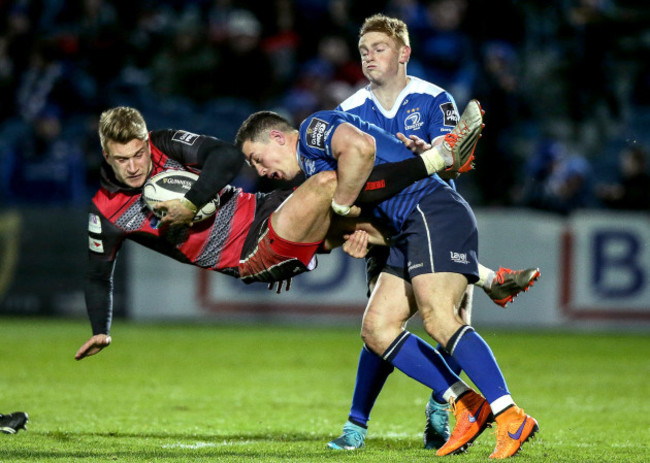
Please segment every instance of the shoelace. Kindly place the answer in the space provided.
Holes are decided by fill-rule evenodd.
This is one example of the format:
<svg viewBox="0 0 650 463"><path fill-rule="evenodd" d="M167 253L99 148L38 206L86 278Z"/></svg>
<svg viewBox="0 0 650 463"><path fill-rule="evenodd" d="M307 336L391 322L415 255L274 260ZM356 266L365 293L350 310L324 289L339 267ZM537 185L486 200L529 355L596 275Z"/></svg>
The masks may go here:
<svg viewBox="0 0 650 463"><path fill-rule="evenodd" d="M453 148L457 142L459 138L459 136L455 134L450 132L445 137L445 141L449 144L451 148Z"/></svg>
<svg viewBox="0 0 650 463"><path fill-rule="evenodd" d="M505 276L508 274L515 273L511 270L506 268L504 268L497 272L496 277L498 283L503 284L505 280Z"/></svg>

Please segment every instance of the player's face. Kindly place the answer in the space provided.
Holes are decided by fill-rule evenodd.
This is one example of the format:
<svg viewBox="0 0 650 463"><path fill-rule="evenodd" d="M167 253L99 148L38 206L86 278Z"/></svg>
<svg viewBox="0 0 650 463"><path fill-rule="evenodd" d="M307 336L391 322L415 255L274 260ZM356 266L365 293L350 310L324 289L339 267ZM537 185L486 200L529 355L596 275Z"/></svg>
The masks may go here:
<svg viewBox="0 0 650 463"><path fill-rule="evenodd" d="M104 152L104 156L107 162L112 168L117 180L126 185L133 188L139 188L143 186L151 171L152 165L150 146L148 140L133 139L127 143L123 144L111 141L107 143L107 152Z"/></svg>
<svg viewBox="0 0 650 463"><path fill-rule="evenodd" d="M295 150L292 150L286 139L280 140L272 136L267 142L255 142L248 140L242 144L242 150L249 165L255 169L259 176L277 180L289 181L296 177L300 171L295 154Z"/></svg>
<svg viewBox="0 0 650 463"><path fill-rule="evenodd" d="M392 78L396 78L399 74L400 68L399 66L401 49L406 47L398 47L397 43L384 33L378 32L368 32L361 37L359 43L359 49L361 57L362 71L371 83L380 84L387 84Z"/></svg>

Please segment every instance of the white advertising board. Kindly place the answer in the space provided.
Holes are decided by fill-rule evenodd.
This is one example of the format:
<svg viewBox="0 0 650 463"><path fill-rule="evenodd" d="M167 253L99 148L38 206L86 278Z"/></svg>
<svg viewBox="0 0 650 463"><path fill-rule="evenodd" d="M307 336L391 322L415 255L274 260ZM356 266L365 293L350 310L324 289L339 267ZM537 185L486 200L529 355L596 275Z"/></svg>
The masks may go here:
<svg viewBox="0 0 650 463"><path fill-rule="evenodd" d="M650 224L647 217L639 214L621 214L600 211L576 214L569 218L523 210L477 211L480 234L480 262L493 269L539 267L542 275L534 287L503 309L495 305L478 287L474 293L473 325L536 327L588 326L626 323L637 327L650 326ZM364 261L351 259L338 250L329 255L319 256L319 267L314 271L295 278L290 292L277 295L262 284L246 285L235 279L182 264L131 243L128 247L128 312L136 319L212 318L217 317L295 320L315 319L360 321L366 301Z"/></svg>

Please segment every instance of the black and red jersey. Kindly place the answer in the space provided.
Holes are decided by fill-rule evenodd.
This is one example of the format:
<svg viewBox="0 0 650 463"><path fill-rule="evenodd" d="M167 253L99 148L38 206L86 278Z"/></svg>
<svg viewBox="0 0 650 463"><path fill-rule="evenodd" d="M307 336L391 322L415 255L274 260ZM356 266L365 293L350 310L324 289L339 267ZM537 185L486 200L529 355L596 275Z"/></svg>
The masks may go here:
<svg viewBox="0 0 650 463"><path fill-rule="evenodd" d="M164 170L186 170L201 174L199 181L204 180L203 187L210 184L212 197L220 195L220 205L215 215L182 230L181 235L156 228L157 220L142 198L142 188L134 189L119 183L115 178L111 167L105 163L102 167L102 185L93 198L89 213L89 264L87 273L86 300L94 334L108 332L112 310L112 275L117 254L125 240L129 239L178 261L221 272L238 277L238 266L245 240L255 216L256 204L256 195L244 192L240 189L226 184L238 173L243 157L232 145L212 137L198 135L183 131L163 130L149 133L153 168L150 177ZM204 197L202 203L211 198Z"/></svg>

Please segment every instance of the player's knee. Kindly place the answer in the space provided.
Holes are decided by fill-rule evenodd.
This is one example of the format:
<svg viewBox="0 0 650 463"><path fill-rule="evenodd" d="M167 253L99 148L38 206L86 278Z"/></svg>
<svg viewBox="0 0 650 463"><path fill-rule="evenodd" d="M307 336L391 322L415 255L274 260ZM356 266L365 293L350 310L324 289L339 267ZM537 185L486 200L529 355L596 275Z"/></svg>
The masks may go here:
<svg viewBox="0 0 650 463"><path fill-rule="evenodd" d="M448 340L448 336L445 335L446 331L444 328L447 321L438 317L431 315L423 318L423 327L427 334L437 342L445 345Z"/></svg>
<svg viewBox="0 0 650 463"><path fill-rule="evenodd" d="M392 342L402 331L402 325L398 323L390 323L380 317L365 316L361 330L361 337L363 341L371 350L380 355L389 347Z"/></svg>

